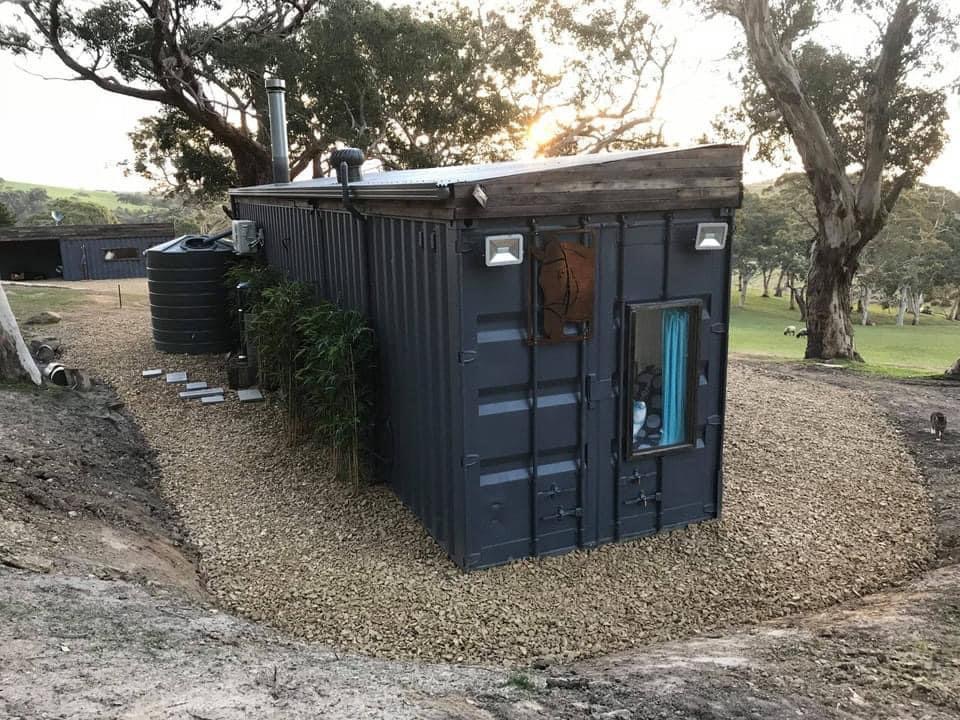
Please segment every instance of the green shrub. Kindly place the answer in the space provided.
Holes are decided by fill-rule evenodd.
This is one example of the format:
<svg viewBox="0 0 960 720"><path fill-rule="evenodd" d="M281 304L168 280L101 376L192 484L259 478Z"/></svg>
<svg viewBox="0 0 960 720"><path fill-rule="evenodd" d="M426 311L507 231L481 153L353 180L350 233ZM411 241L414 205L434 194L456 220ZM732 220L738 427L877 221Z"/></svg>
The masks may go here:
<svg viewBox="0 0 960 720"><path fill-rule="evenodd" d="M332 448L338 476L349 479L356 487L367 473L364 459L368 455L375 402L375 381L376 347L374 333L360 313L341 309L330 303L322 303L301 314L296 327L303 344L297 358L297 379L304 393L307 415L320 439Z"/></svg>
<svg viewBox="0 0 960 720"><path fill-rule="evenodd" d="M256 346L260 383L264 388L278 391L285 410L287 439L292 443L311 435L331 449L337 475L357 486L368 473L375 402L376 362L377 347L373 331L359 312L341 309L329 302L315 303L308 285L283 280L273 271L262 266L236 266L228 272L232 284L245 280L252 283L252 309L250 331Z"/></svg>
<svg viewBox="0 0 960 720"><path fill-rule="evenodd" d="M250 324L257 348L258 372L261 384L266 388L278 390L287 412L287 439L292 442L299 438L302 427L302 396L297 390L298 355L301 348L301 340L297 328L297 320L311 302L310 288L304 284L284 281L275 286L264 288L254 307L255 311Z"/></svg>
<svg viewBox="0 0 960 720"><path fill-rule="evenodd" d="M253 310L262 299L265 289L278 286L283 280L281 273L276 269L256 260L237 259L228 269L225 275L225 282L228 292L231 315L235 317L239 306L236 290L236 286L242 282L250 282L250 300Z"/></svg>

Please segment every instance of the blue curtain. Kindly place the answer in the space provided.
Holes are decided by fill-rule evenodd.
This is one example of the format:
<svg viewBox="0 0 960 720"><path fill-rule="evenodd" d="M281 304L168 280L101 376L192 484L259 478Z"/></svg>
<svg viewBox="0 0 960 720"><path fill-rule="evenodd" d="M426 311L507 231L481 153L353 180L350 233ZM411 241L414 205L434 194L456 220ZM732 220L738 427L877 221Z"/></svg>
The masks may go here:
<svg viewBox="0 0 960 720"><path fill-rule="evenodd" d="M663 390L662 434L659 446L666 446L679 443L685 439L685 411L687 374L686 370L688 337L689 313L686 308L664 309L662 318L663 362Z"/></svg>

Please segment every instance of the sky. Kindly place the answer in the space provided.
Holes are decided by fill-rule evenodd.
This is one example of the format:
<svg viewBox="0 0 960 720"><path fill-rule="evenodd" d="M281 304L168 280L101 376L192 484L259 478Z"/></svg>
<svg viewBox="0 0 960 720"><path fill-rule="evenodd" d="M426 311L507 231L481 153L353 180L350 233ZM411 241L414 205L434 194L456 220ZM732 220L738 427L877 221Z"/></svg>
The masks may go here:
<svg viewBox="0 0 960 720"><path fill-rule="evenodd" d="M53 58L40 61L0 54L0 85L5 100L0 108L0 179L82 188L136 191L149 189L149 182L135 175L126 176L118 164L133 157L128 135L139 118L156 111L156 104L107 93L85 82L43 79L70 76ZM711 122L721 108L737 101L737 88L728 76L732 69L726 58L738 29L729 19L706 20L679 9L665 17L668 27L678 38L678 47L659 114L664 121L667 142L686 145L710 129ZM924 181L960 191L960 96L950 96L948 130L951 140L941 157L930 168ZM799 170L799 165L772 167L746 157L745 178L747 183L773 178L787 170ZM852 29L842 23L828 31L838 37Z"/></svg>

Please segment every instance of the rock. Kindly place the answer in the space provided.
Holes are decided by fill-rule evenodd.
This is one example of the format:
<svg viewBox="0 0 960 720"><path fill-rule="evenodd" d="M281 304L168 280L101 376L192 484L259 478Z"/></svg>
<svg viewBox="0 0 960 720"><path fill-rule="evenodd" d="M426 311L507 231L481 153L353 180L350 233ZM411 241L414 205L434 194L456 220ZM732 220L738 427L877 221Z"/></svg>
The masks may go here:
<svg viewBox="0 0 960 720"><path fill-rule="evenodd" d="M574 676L560 676L558 677L548 677L546 680L546 685L548 688L569 689L582 689L588 687L588 682L586 678Z"/></svg>
<svg viewBox="0 0 960 720"><path fill-rule="evenodd" d="M595 717L605 720L632 720L633 715L628 709L619 709L618 710L614 710L595 715Z"/></svg>
<svg viewBox="0 0 960 720"><path fill-rule="evenodd" d="M38 325L59 323L62 319L61 315L55 312L49 311L44 311L32 316L25 321L25 324Z"/></svg>
<svg viewBox="0 0 960 720"><path fill-rule="evenodd" d="M29 558L13 555L0 555L0 564L10 567L37 573L49 573L53 568L53 564L49 560L42 558Z"/></svg>

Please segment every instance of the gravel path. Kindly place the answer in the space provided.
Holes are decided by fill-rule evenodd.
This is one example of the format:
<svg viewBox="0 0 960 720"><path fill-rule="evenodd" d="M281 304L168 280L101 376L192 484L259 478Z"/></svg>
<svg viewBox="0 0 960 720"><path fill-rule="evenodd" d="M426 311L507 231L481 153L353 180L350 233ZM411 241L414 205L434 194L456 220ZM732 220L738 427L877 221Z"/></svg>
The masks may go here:
<svg viewBox="0 0 960 720"><path fill-rule="evenodd" d="M525 663L538 656L572 659L823 606L897 582L925 567L932 555L934 533L928 498L918 472L897 434L865 394L739 362L731 364L726 457L725 513L722 521L639 541L468 574L459 573L386 487L372 487L356 495L330 477L321 451L284 447L279 412L271 405L186 406L162 381L140 379L141 368L188 369L192 378L223 382L221 359L172 357L152 350L146 309L135 306L118 310L105 306L67 318L60 330L68 345L67 361L85 366L115 384L159 456L162 491L179 509L195 544L201 548L209 589L227 608L311 639L380 656L470 662Z"/></svg>

